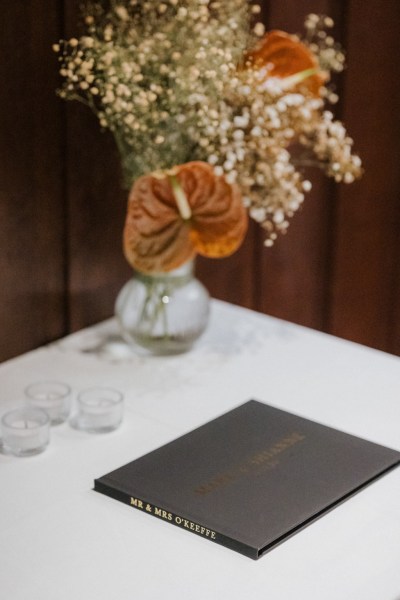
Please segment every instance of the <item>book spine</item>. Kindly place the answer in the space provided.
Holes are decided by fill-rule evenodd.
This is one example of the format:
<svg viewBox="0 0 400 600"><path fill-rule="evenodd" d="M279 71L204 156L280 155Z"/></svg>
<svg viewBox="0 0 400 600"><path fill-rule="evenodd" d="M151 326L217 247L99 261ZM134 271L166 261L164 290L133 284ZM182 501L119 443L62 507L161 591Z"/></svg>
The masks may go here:
<svg viewBox="0 0 400 600"><path fill-rule="evenodd" d="M184 516L178 515L164 508L155 505L142 498L134 497L122 491L116 489L99 480L95 480L94 490L98 492L111 497L141 511L200 536L211 541L229 548L247 556L253 559L259 558L258 550L234 539L224 535L202 524L195 522Z"/></svg>

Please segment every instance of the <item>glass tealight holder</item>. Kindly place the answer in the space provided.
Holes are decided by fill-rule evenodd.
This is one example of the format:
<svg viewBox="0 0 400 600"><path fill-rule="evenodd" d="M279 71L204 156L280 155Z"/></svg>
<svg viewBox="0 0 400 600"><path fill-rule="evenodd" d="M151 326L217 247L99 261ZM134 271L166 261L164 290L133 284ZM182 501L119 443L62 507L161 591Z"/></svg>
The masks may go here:
<svg viewBox="0 0 400 600"><path fill-rule="evenodd" d="M85 390L79 393L77 400L77 412L70 424L75 428L92 433L105 433L110 432L118 428L122 421L123 415L123 396L119 391L109 388L101 388L100 387Z"/></svg>
<svg viewBox="0 0 400 600"><path fill-rule="evenodd" d="M30 456L40 453L45 450L49 442L50 436L50 420L47 414L43 410L30 407L22 407L22 408L10 411L2 416L1 423L2 442L3 452L8 454L12 454L19 457Z"/></svg>
<svg viewBox="0 0 400 600"><path fill-rule="evenodd" d="M70 413L71 403L71 390L69 386L63 383L58 382L44 381L29 385L25 390L25 396L30 406L44 410L49 417L51 425L57 425L63 423L68 417Z"/></svg>

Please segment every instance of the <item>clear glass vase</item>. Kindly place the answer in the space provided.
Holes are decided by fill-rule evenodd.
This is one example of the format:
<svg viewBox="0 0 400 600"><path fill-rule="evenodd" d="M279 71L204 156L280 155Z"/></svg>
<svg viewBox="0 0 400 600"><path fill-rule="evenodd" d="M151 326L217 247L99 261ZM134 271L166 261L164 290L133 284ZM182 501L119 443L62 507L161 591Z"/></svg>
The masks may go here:
<svg viewBox="0 0 400 600"><path fill-rule="evenodd" d="M144 274L137 272L134 277L127 282L118 295L115 308L115 312L125 339L129 342L137 344L154 354L176 354L188 351L204 331L208 323L210 299L207 289L194 277L192 260L179 268L170 272L153 274Z"/></svg>

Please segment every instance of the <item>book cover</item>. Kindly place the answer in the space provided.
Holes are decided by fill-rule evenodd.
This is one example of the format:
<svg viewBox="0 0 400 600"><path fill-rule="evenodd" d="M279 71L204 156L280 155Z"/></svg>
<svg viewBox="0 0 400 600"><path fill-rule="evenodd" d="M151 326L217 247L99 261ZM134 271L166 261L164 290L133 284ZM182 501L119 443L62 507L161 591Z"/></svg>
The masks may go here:
<svg viewBox="0 0 400 600"><path fill-rule="evenodd" d="M400 463L400 452L381 446L254 400L250 400L206 424L96 480L94 489L144 512L250 557L256 559L386 473Z"/></svg>

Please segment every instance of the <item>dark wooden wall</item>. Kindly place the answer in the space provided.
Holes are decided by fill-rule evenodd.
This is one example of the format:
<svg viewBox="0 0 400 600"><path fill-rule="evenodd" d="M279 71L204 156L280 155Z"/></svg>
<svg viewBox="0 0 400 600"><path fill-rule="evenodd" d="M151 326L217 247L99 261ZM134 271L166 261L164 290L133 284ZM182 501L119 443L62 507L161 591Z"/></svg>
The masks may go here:
<svg viewBox="0 0 400 600"><path fill-rule="evenodd" d="M61 37L75 35L79 0L14 0L9 3L0 23L0 270L0 360L4 360L111 315L116 294L131 273L121 254L121 235L127 194L121 190L118 159L111 136L100 132L95 118L83 107L59 100L53 93L58 84L57 62L50 45ZM338 82L341 99L336 114L344 119L365 164L365 178L351 186L337 186L317 172L309 173L315 185L301 213L294 218L288 233L271 249L263 249L261 232L254 226L237 255L222 261L198 260L198 273L214 296L400 355L400 173L400 80L397 67L400 25L400 3L396 0L271 0L263 2L263 15L269 27L299 32L306 13L314 12L332 15L336 23L335 35L347 49L348 69Z"/></svg>

